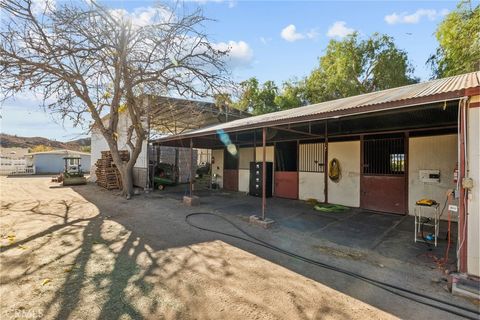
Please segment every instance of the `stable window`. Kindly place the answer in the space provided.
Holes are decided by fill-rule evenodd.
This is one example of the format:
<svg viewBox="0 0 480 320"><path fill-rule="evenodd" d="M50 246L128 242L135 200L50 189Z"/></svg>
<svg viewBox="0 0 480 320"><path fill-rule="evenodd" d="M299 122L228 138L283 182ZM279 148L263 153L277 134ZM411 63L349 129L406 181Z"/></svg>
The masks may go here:
<svg viewBox="0 0 480 320"><path fill-rule="evenodd" d="M405 163L405 156L402 152L402 154L390 154L390 170L395 173L398 172L400 173L404 173L405 169L404 167Z"/></svg>
<svg viewBox="0 0 480 320"><path fill-rule="evenodd" d="M325 147L324 143L310 143L306 144L299 144L299 171L304 172L324 172L325 163Z"/></svg>
<svg viewBox="0 0 480 320"><path fill-rule="evenodd" d="M238 168L238 151L234 154L232 154L229 150L225 149L224 152L224 169L229 170L237 170Z"/></svg>
<svg viewBox="0 0 480 320"><path fill-rule="evenodd" d="M398 138L372 138L364 140L363 159L363 173L369 175L401 175L405 173L405 148L403 136Z"/></svg>
<svg viewBox="0 0 480 320"><path fill-rule="evenodd" d="M285 142L277 143L275 149L275 171L297 171L297 142Z"/></svg>

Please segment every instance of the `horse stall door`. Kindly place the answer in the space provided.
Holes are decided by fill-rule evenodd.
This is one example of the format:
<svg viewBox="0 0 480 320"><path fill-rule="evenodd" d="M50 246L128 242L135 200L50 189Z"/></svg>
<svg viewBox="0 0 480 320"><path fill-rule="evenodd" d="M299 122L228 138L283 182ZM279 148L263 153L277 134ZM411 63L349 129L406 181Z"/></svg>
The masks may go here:
<svg viewBox="0 0 480 320"><path fill-rule="evenodd" d="M403 136L401 137L370 137L363 141L363 164L360 188L360 208L376 211L402 214L406 214L406 178L407 176L405 164L407 163L407 153L405 149L405 140Z"/></svg>
<svg viewBox="0 0 480 320"><path fill-rule="evenodd" d="M238 179L239 175L238 168L239 163L238 160L238 153L234 155L229 152L229 151L225 149L224 156L223 189L229 191L238 191Z"/></svg>
<svg viewBox="0 0 480 320"><path fill-rule="evenodd" d="M298 164L297 161L298 149L297 142L287 142L277 143L275 146L275 153L274 194L277 197L292 199L298 199L298 172L297 168Z"/></svg>

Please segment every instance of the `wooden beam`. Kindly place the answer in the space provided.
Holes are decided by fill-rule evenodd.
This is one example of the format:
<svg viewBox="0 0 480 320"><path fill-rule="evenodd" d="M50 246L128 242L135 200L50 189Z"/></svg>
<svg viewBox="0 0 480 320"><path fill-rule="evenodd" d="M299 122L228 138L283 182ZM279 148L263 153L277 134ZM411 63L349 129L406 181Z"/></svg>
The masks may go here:
<svg viewBox="0 0 480 320"><path fill-rule="evenodd" d="M275 126L276 127L272 127L272 128L283 131L299 134L306 135L306 136L318 138L321 137L323 138L325 136L321 135L314 134L307 132L301 131L293 129L279 127Z"/></svg>

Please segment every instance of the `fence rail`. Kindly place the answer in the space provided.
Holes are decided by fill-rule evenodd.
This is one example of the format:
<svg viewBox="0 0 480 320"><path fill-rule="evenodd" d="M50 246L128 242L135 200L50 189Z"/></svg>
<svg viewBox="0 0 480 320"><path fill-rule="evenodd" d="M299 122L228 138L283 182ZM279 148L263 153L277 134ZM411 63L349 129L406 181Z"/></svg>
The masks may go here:
<svg viewBox="0 0 480 320"><path fill-rule="evenodd" d="M35 173L35 167L29 167L21 166L16 167L10 166L0 166L0 175L34 175Z"/></svg>

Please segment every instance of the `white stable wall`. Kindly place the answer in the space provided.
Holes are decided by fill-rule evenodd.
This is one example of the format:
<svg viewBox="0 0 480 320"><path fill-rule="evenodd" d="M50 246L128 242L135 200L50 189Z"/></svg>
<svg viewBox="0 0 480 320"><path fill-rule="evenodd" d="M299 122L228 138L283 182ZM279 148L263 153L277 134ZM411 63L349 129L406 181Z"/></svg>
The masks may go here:
<svg viewBox="0 0 480 320"><path fill-rule="evenodd" d="M409 138L409 145L408 184L408 210L410 215L414 215L415 201L425 198L435 200L441 204L440 210L442 209L446 196L447 190L456 188L453 179L453 174L457 160L457 134L446 135ZM419 174L419 170L424 170L429 169L440 170L440 182L430 182L428 183L420 181ZM447 215L443 214L442 219L447 219ZM424 212L429 215L428 211Z"/></svg>
<svg viewBox="0 0 480 320"><path fill-rule="evenodd" d="M91 176L91 180L94 181L96 180L95 171L95 164L97 160L101 158L101 151L108 151L109 147L106 141L103 136L99 130L94 128L91 135L91 170L90 168ZM119 150L130 150L127 144L127 130L131 123L129 117L125 116L127 115L123 113L119 115L118 130L118 142L117 140ZM142 149L138 157L134 167L146 169L147 167L147 141L145 140L142 145Z"/></svg>
<svg viewBox="0 0 480 320"><path fill-rule="evenodd" d="M243 192L249 192L249 184L250 174L250 170L239 169L239 174L238 179L239 183L238 187L238 191Z"/></svg>
<svg viewBox="0 0 480 320"><path fill-rule="evenodd" d="M467 141L467 177L472 178L474 186L469 192L467 204L468 208L467 224L468 228L467 233L467 270L469 274L479 277L480 275L480 187L480 106L468 108ZM480 96L475 96L471 98L470 103L480 103Z"/></svg>
<svg viewBox="0 0 480 320"><path fill-rule="evenodd" d="M360 141L348 141L346 142L332 142L328 144L328 161L329 161L336 157L339 161L341 170L341 178L339 182L333 182L328 177L328 203L339 204L352 207L360 207Z"/></svg>
<svg viewBox="0 0 480 320"><path fill-rule="evenodd" d="M275 182L274 178L275 170L275 160L274 162L275 157L274 150L274 146L266 146L265 150L266 156L265 158L266 162L272 162L273 164L272 177L272 192L274 195L275 189ZM263 147L256 147L256 161L259 162L263 161Z"/></svg>
<svg viewBox="0 0 480 320"><path fill-rule="evenodd" d="M324 172L315 172L299 171L299 199L302 200L315 199L322 203L325 199L324 189L325 184L324 183L325 179ZM299 170L311 170L313 168L319 168L318 164L322 164L324 149L324 143L318 143L314 144L310 143L311 144L300 144L299 153ZM313 169L314 171L319 169Z"/></svg>
<svg viewBox="0 0 480 320"><path fill-rule="evenodd" d="M269 162L274 162L274 147L272 146L267 146L266 149L266 161ZM256 147L256 161L258 162L263 161L263 147Z"/></svg>
<svg viewBox="0 0 480 320"><path fill-rule="evenodd" d="M320 202L323 202L325 198L324 195L324 172L299 172L299 199L302 200L315 199Z"/></svg>
<svg viewBox="0 0 480 320"><path fill-rule="evenodd" d="M250 162L254 161L254 148L239 148L239 169L249 170Z"/></svg>
<svg viewBox="0 0 480 320"><path fill-rule="evenodd" d="M239 170L238 183L239 181L238 190L241 192L249 192L249 188L250 170L249 171L250 162L254 161L254 148L239 148Z"/></svg>

